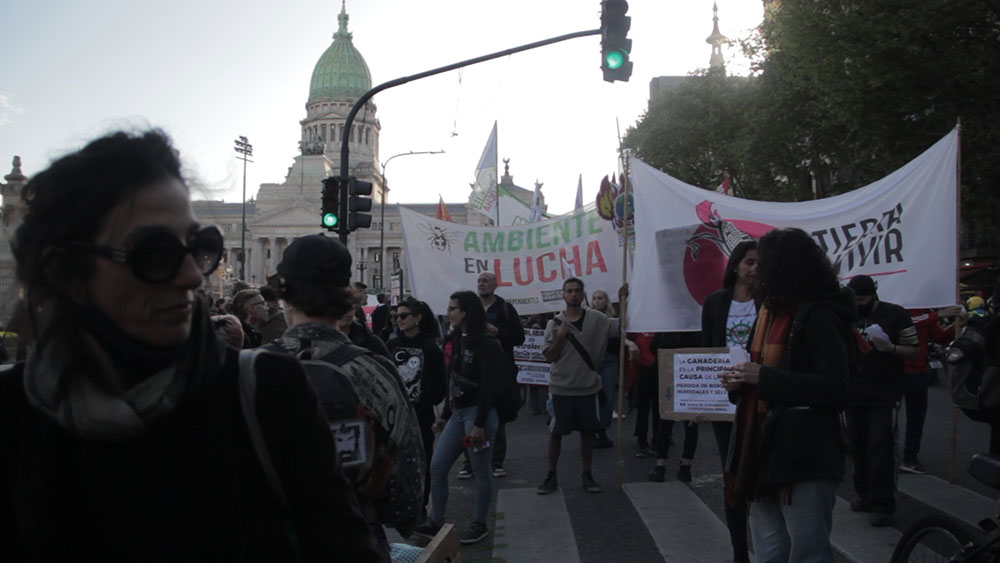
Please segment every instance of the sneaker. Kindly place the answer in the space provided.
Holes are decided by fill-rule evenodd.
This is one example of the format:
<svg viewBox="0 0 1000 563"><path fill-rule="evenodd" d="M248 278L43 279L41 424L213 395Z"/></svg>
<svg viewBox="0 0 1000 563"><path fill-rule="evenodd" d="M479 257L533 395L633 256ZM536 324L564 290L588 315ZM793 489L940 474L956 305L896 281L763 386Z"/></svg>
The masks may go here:
<svg viewBox="0 0 1000 563"><path fill-rule="evenodd" d="M432 539L435 537L442 527L441 525L436 525L428 519L422 524L416 527L413 532L413 535L428 539Z"/></svg>
<svg viewBox="0 0 1000 563"><path fill-rule="evenodd" d="M918 461L914 461L912 462L903 462L899 468L901 472L922 475L930 472Z"/></svg>
<svg viewBox="0 0 1000 563"><path fill-rule="evenodd" d="M871 526L876 527L884 527L889 526L892 522L892 515L888 513L884 512L873 512L870 517L870 522Z"/></svg>
<svg viewBox="0 0 1000 563"><path fill-rule="evenodd" d="M677 477L678 481L685 482L692 482L691 465L687 464L680 465L677 473Z"/></svg>
<svg viewBox="0 0 1000 563"><path fill-rule="evenodd" d="M502 477L506 476L506 472L504 468L502 467L494 467L492 471L492 473L493 477L497 478L498 477Z"/></svg>
<svg viewBox="0 0 1000 563"><path fill-rule="evenodd" d="M854 498L850 503L850 510L854 512L871 512L871 508L867 502L860 498Z"/></svg>
<svg viewBox="0 0 1000 563"><path fill-rule="evenodd" d="M554 492L558 489L558 484L556 475L554 473L548 475L545 479L543 483L537 488L537 494L542 495L548 494Z"/></svg>
<svg viewBox="0 0 1000 563"><path fill-rule="evenodd" d="M648 474L648 480L652 482L665 482L665 466L654 466L653 470Z"/></svg>
<svg viewBox="0 0 1000 563"><path fill-rule="evenodd" d="M582 477L582 487L587 491L593 493L598 493L602 492L602 488L595 481L589 471L584 471Z"/></svg>
<svg viewBox="0 0 1000 563"><path fill-rule="evenodd" d="M486 538L489 532L486 524L481 522L473 521L469 525L461 534L459 538L459 543L464 544L474 544Z"/></svg>
<svg viewBox="0 0 1000 563"><path fill-rule="evenodd" d="M648 443L639 442L638 449L634 457L641 458L645 458L654 457L655 453L650 449Z"/></svg>
<svg viewBox="0 0 1000 563"><path fill-rule="evenodd" d="M471 466L464 466L457 474L457 479L469 479L475 476Z"/></svg>

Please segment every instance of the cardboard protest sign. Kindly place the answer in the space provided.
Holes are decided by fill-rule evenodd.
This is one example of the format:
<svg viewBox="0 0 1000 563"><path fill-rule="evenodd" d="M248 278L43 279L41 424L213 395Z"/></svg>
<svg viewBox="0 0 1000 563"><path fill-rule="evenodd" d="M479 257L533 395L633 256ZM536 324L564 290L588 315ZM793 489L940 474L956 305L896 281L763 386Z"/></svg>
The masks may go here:
<svg viewBox="0 0 1000 563"><path fill-rule="evenodd" d="M517 381L522 384L547 386L549 382L549 365L542 354L542 349L544 342L544 330L538 329L525 329L525 342L520 346L514 347L514 356L518 371Z"/></svg>
<svg viewBox="0 0 1000 563"><path fill-rule="evenodd" d="M735 406L729 400L727 391L723 388L717 374L731 364L729 348L722 347L718 348L696 348L662 349L658 351L660 391L659 396L660 416L665 419L678 420L694 420L698 418L715 421L732 421L735 413Z"/></svg>

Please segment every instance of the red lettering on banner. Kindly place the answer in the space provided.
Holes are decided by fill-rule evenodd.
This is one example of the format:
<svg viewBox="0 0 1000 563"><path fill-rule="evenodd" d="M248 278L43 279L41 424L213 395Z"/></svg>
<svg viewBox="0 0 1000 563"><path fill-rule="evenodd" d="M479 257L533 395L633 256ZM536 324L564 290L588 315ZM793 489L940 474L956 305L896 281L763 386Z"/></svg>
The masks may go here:
<svg viewBox="0 0 1000 563"><path fill-rule="evenodd" d="M534 278L534 264L530 256L523 261L526 267L526 274L523 279L521 273L521 258L515 257L514 260L514 272L515 282L519 285L528 285L532 283Z"/></svg>
<svg viewBox="0 0 1000 563"><path fill-rule="evenodd" d="M592 241L588 243L587 250L587 261L586 274L590 275L595 268L601 272L608 272L601 252L599 243L596 241Z"/></svg>
<svg viewBox="0 0 1000 563"><path fill-rule="evenodd" d="M494 267L493 271L496 276L497 282L498 287L508 287L514 285L510 282L503 282L501 278L501 259L494 259Z"/></svg>
<svg viewBox="0 0 1000 563"><path fill-rule="evenodd" d="M537 264L538 280L541 282L550 282L556 279L558 273L558 269L545 270L546 269L543 263L543 259L548 258L555 261L556 257L554 253L550 252L539 256L537 259ZM550 272L550 274L546 276L546 271Z"/></svg>

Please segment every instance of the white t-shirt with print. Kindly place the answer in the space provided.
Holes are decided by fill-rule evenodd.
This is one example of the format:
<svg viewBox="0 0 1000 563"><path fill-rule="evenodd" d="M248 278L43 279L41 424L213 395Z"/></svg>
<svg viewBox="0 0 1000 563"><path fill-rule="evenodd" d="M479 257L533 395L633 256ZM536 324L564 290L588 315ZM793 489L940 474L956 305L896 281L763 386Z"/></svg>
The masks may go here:
<svg viewBox="0 0 1000 563"><path fill-rule="evenodd" d="M750 300L743 303L733 300L730 305L726 326L726 345L731 349L737 347L741 348L745 350L751 329L756 318L757 314L754 301Z"/></svg>

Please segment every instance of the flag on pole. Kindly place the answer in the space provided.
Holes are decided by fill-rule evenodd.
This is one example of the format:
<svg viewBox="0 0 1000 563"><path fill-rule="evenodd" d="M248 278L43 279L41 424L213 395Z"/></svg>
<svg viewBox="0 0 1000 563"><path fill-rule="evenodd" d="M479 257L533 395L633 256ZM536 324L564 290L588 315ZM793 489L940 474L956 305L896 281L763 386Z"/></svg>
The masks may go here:
<svg viewBox="0 0 1000 563"><path fill-rule="evenodd" d="M497 123L495 120L491 133L485 146L476 169L476 181L473 187L469 202L469 209L480 213L491 219L496 219L496 210L498 197L497 182L498 171L497 156Z"/></svg>
<svg viewBox="0 0 1000 563"><path fill-rule="evenodd" d="M730 195L730 178L727 176L719 186L715 190L715 192L725 195Z"/></svg>
<svg viewBox="0 0 1000 563"><path fill-rule="evenodd" d="M438 204L436 219L444 221L452 222L452 220L441 195L439 193L439 206Z"/></svg>
<svg viewBox="0 0 1000 563"><path fill-rule="evenodd" d="M535 188L532 198L530 212L531 210L530 222L532 223L541 221L543 218L543 213L541 209L541 194L540 190L542 184L536 181Z"/></svg>
<svg viewBox="0 0 1000 563"><path fill-rule="evenodd" d="M580 211L583 207L583 195L582 178L582 174L580 174L578 182L574 211Z"/></svg>

